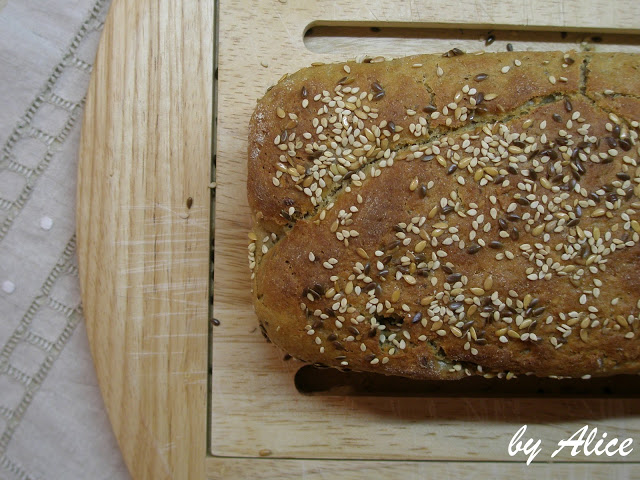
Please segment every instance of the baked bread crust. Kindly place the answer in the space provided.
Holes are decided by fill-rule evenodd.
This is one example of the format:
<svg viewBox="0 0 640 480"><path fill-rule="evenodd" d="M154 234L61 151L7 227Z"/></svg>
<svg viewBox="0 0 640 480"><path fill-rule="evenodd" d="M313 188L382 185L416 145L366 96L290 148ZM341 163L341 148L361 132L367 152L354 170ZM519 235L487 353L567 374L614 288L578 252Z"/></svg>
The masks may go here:
<svg viewBox="0 0 640 480"><path fill-rule="evenodd" d="M340 368L426 379L452 379L470 375L585 377L640 372L640 344L637 333L640 310L640 174L637 141L640 116L640 56L631 54L538 52L467 54L454 50L444 55L413 56L389 61L316 65L283 77L258 103L250 124L248 159L248 198L255 226L249 237L249 255L255 308L265 336L291 355L304 361Z"/></svg>

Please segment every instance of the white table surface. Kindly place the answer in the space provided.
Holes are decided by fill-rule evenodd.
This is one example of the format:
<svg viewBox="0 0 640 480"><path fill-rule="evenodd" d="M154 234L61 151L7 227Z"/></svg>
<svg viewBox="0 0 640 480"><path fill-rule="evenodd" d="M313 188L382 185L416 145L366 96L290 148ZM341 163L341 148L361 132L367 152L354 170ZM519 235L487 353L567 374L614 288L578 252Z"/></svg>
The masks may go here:
<svg viewBox="0 0 640 480"><path fill-rule="evenodd" d="M75 197L78 147L84 99L100 35L110 0L0 0L0 480L53 479L125 479L129 478L106 415L96 379L82 316L75 250Z"/></svg>

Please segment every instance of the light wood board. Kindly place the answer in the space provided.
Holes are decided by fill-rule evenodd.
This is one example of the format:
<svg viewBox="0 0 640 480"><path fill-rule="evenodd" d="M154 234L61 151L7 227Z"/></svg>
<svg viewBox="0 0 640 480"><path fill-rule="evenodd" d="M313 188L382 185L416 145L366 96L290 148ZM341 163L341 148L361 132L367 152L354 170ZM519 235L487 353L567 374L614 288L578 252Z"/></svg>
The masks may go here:
<svg viewBox="0 0 640 480"><path fill-rule="evenodd" d="M84 310L95 366L110 420L129 470L135 479L205 478L206 424L210 191L208 187L211 164L213 49L213 2L139 1L114 0L101 40L88 93L80 150L77 217L78 250ZM191 209L187 208L187 198L193 198Z"/></svg>
<svg viewBox="0 0 640 480"><path fill-rule="evenodd" d="M360 54L396 56L422 52L443 52L443 41L426 36L407 44L414 34L367 42L348 33L350 25L458 27L485 29L584 30L637 33L640 17L631 1L554 2L438 1L412 2L279 0L260 1L220 0L217 44L219 61L213 296L213 315L222 323L208 331L211 151L213 98L214 1L114 0L99 49L88 95L81 145L78 190L78 241L84 308L97 374L114 430L133 478L332 478L342 473L348 479L394 475L405 478L526 475L598 478L606 473L630 477L640 449L628 458L574 457L565 451L553 460L569 464L538 463L528 468L507 453L508 440L523 423L529 424L532 435L543 440L546 449L536 460L549 463L554 444L586 423L615 436L640 438L640 405L631 399L436 398L305 396L298 393L292 381L299 364L282 361L282 355L259 334L250 299L246 247L250 216L245 196L247 124L257 98L283 75L316 61L339 61ZM310 25L346 26L328 38L308 38L306 48L302 36ZM517 48L572 48L566 41L514 43ZM484 49L483 41L466 38L465 49ZM596 47L639 50L634 42ZM487 49L504 49L506 35ZM209 399L207 395L207 368L212 367Z"/></svg>

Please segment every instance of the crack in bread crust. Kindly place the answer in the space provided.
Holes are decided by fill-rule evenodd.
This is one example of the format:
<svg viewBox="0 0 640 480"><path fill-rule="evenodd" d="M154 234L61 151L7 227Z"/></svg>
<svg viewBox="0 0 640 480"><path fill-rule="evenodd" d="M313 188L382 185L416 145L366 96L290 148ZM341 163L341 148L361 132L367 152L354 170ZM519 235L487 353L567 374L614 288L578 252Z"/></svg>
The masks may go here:
<svg viewBox="0 0 640 480"><path fill-rule="evenodd" d="M514 112L499 119L495 116L485 119L485 121L466 124L454 129L445 129L441 128L430 130L428 138L412 143L403 143L390 150L396 156L403 153L408 153L412 147L429 146L443 137L452 136L459 136L467 132L477 131L484 126L490 126L496 123L504 124L533 114L535 110L550 103L561 102L568 98L581 98L591 104L595 108L607 114L614 114L624 119L623 115L613 109L608 108L596 100L581 93L577 93L569 97L556 93L542 97L530 99ZM352 177L362 172L366 173L380 164L382 160L378 159L365 164L352 171L352 176L344 179L339 183L334 184L331 190L324 196L319 204L304 214L291 219L291 222L281 227L277 240L270 242L270 248L274 247L284 236L288 235L298 221L305 221L314 220L320 212L341 195L346 188L352 186ZM262 257L258 255L256 259L256 266L260 265ZM620 95L616 97L631 98L627 95Z"/></svg>

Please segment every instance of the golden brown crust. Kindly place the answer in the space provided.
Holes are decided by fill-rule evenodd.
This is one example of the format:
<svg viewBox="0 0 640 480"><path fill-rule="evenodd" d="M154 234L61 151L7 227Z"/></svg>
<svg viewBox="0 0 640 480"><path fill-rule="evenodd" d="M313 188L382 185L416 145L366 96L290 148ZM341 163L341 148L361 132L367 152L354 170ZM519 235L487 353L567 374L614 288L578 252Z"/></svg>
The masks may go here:
<svg viewBox="0 0 640 480"><path fill-rule="evenodd" d="M285 77L259 101L250 125L248 193L255 220L249 248L256 311L266 336L292 356L311 363L420 378L458 378L471 374L497 375L582 376L640 372L640 345L636 333L640 304L639 246L640 174L637 164L638 76L633 74L640 64L640 56L595 53L517 52L500 54L411 57L378 63L355 63L315 66ZM606 82L618 70L623 81Z"/></svg>
<svg viewBox="0 0 640 480"><path fill-rule="evenodd" d="M584 75L585 79L585 93L590 97L595 99L610 96L624 95L638 98L640 91L640 63L636 54L620 53L597 54L593 53L586 56Z"/></svg>

